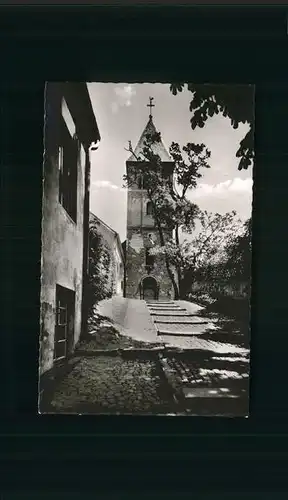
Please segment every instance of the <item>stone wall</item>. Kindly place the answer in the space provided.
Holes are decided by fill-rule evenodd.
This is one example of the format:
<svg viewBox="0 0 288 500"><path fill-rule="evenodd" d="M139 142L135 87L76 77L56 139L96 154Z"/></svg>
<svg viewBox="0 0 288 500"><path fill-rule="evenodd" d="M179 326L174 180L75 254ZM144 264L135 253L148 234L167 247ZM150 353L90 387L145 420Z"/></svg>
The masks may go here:
<svg viewBox="0 0 288 500"><path fill-rule="evenodd" d="M115 238L115 295L119 296L123 296L124 286L124 262L123 258L122 249L118 248L117 240Z"/></svg>
<svg viewBox="0 0 288 500"><path fill-rule="evenodd" d="M73 348L79 339L81 331L82 285L83 257L83 233L84 211L85 166L86 162L85 153L82 145L78 155L77 180L78 187L77 194L77 224L73 221L58 200L59 192L58 144L57 125L61 118L61 100L49 100L49 93L47 99L49 110L49 116L45 134L45 155L43 175L42 237L41 288L41 320L40 351L40 375L53 367L54 343L54 338L56 315L56 283L75 292L75 312L74 339L71 339ZM68 120L69 131L74 126L69 115Z"/></svg>
<svg viewBox="0 0 288 500"><path fill-rule="evenodd" d="M128 192L127 215L127 228L146 227L154 228L154 220L152 215L147 215L147 204L149 201L148 197L145 191L136 189L130 189Z"/></svg>
<svg viewBox="0 0 288 500"><path fill-rule="evenodd" d="M201 292L211 294L218 294L223 296L234 297L246 297L249 292L249 288L248 283L242 282L233 282L229 283L224 281L210 281L194 282L191 287L191 292Z"/></svg>
<svg viewBox="0 0 288 500"><path fill-rule="evenodd" d="M166 265L163 256L155 256L154 268L148 273L145 264L145 251L150 245L149 236L151 233L155 243L159 243L159 238L157 230L152 230L149 228L143 228L141 233L140 229L128 229L127 233L126 276L126 296L132 298L140 298L140 294L139 285L142 279L147 276L151 276L155 278L159 285L159 298L168 298L173 297L173 289L171 281L168 275Z"/></svg>

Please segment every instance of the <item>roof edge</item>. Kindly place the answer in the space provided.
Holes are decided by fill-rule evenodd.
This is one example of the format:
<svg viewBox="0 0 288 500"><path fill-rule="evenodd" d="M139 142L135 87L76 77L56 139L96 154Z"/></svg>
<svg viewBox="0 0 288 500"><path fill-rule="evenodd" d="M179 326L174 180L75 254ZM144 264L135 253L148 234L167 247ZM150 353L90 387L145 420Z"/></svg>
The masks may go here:
<svg viewBox="0 0 288 500"><path fill-rule="evenodd" d="M87 84L84 82L63 82L61 84L63 97L65 98L72 115L75 119L82 139L89 147L92 143L96 143L101 140L101 137L91 100Z"/></svg>

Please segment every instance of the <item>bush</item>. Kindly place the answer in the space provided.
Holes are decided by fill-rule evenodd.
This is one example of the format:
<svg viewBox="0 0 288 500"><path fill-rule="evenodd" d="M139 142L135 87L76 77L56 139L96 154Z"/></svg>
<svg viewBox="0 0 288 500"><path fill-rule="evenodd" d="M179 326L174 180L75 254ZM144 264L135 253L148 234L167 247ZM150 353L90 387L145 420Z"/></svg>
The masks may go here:
<svg viewBox="0 0 288 500"><path fill-rule="evenodd" d="M112 291L113 284L110 283L110 274L111 256L109 250L105 245L101 236L98 232L96 224L90 224L89 239L90 244L89 251L89 277L87 295L88 321L92 320L95 314L95 307L100 301L111 297L113 290Z"/></svg>

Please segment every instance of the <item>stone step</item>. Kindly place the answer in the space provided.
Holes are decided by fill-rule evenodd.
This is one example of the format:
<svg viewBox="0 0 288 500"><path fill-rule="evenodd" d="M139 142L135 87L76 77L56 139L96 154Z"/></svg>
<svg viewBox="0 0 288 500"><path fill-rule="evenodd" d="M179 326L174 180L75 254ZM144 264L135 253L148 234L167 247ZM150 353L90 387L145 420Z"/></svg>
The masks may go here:
<svg viewBox="0 0 288 500"><path fill-rule="evenodd" d="M167 308L182 307L178 304L173 304L175 303L167 304L151 303L147 303L145 304L149 307L156 307Z"/></svg>
<svg viewBox="0 0 288 500"><path fill-rule="evenodd" d="M166 309L164 310L169 309L177 309L180 307L175 305L169 306L158 306L157 304L157 306L153 304L146 304L149 310L150 309Z"/></svg>
<svg viewBox="0 0 288 500"><path fill-rule="evenodd" d="M166 306L168 307L160 306L146 306L150 309L155 309L163 311L174 311L175 309L183 311L185 311L187 310L182 307L176 306Z"/></svg>
<svg viewBox="0 0 288 500"><path fill-rule="evenodd" d="M167 308L172 307L170 308L178 307L182 307L178 304L167 304L150 303L146 304L147 306L152 307L156 307Z"/></svg>
<svg viewBox="0 0 288 500"><path fill-rule="evenodd" d="M185 399L198 398L225 398L225 399L230 398L234 399L240 397L240 394L236 394L231 391L231 388L225 387L213 387L185 387L182 389Z"/></svg>
<svg viewBox="0 0 288 500"><path fill-rule="evenodd" d="M203 323L194 321L192 325L183 322L183 323L179 324L172 322L164 324L154 322L155 327L160 333L160 335L181 336L188 336L201 335L205 333L209 327L209 323Z"/></svg>
<svg viewBox="0 0 288 500"><path fill-rule="evenodd" d="M189 415L193 416L230 417L247 417L249 414L249 410L248 406L246 402L243 398L225 397L220 398L206 397L185 397L183 405L185 407L186 411Z"/></svg>
<svg viewBox="0 0 288 500"><path fill-rule="evenodd" d="M163 313L164 312L151 311L150 314L152 316L158 316L160 317L165 316L190 317L195 317L196 315L194 314L184 313L181 311L171 311L171 314Z"/></svg>
<svg viewBox="0 0 288 500"><path fill-rule="evenodd" d="M166 314L168 315L158 315L154 316L154 314L152 320L153 318L154 323L173 324L179 324L183 323L186 324L190 323L217 324L216 320L205 317L184 315L180 316L181 315L172 315Z"/></svg>
<svg viewBox="0 0 288 500"><path fill-rule="evenodd" d="M213 387L208 391L202 392L195 389L191 390L187 389L183 395L183 405L188 413L188 414L198 416L206 416L247 417L249 414L249 404L247 395L229 394L222 393L215 394Z"/></svg>
<svg viewBox="0 0 288 500"><path fill-rule="evenodd" d="M169 321L161 320L154 320L154 323L158 325L158 324L177 325L191 325L208 324L211 322L209 321L200 321L202 320L196 321L177 321L173 320Z"/></svg>
<svg viewBox="0 0 288 500"><path fill-rule="evenodd" d="M172 309L167 309L149 308L149 311L153 313L154 312L158 312L162 313L165 312L173 314L175 312L188 312L184 309L176 308Z"/></svg>
<svg viewBox="0 0 288 500"><path fill-rule="evenodd" d="M146 304L149 305L153 305L157 304L162 305L175 305L175 303L174 302L164 301L166 302L162 301L164 302L156 301L152 302L150 301L146 301Z"/></svg>
<svg viewBox="0 0 288 500"><path fill-rule="evenodd" d="M172 306L174 307L168 306L170 307L154 306L148 306L150 310L161 311L186 311L188 310L184 308L186 307Z"/></svg>
<svg viewBox="0 0 288 500"><path fill-rule="evenodd" d="M163 330L157 329L157 335L160 336L164 336L183 337L192 337L201 335L201 332L193 331L191 330L186 332L172 331ZM202 333L204 333L203 331Z"/></svg>

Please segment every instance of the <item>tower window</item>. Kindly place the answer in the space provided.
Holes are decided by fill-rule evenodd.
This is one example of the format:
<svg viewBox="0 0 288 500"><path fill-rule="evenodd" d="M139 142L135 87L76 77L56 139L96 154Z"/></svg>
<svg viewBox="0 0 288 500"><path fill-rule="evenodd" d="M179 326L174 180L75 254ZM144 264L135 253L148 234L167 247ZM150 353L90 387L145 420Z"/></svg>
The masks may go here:
<svg viewBox="0 0 288 500"><path fill-rule="evenodd" d="M154 256L150 254L148 247L145 252L145 262L146 270L149 274L153 268L155 263L155 258Z"/></svg>
<svg viewBox="0 0 288 500"><path fill-rule="evenodd" d="M142 186L143 189L147 189L147 182L144 177L143 181Z"/></svg>
<svg viewBox="0 0 288 500"><path fill-rule="evenodd" d="M147 183L144 176L144 179L142 175L139 175L138 179L137 180L137 185L138 189L147 189Z"/></svg>
<svg viewBox="0 0 288 500"><path fill-rule="evenodd" d="M148 203L147 201L146 210L146 215L147 215L151 216L152 214L152 203L150 200Z"/></svg>

